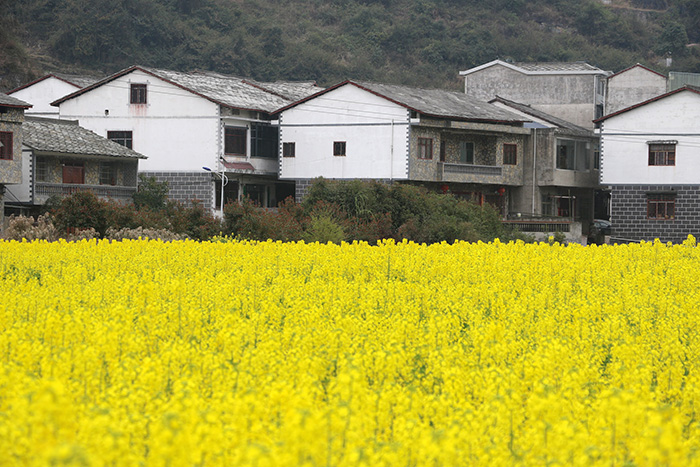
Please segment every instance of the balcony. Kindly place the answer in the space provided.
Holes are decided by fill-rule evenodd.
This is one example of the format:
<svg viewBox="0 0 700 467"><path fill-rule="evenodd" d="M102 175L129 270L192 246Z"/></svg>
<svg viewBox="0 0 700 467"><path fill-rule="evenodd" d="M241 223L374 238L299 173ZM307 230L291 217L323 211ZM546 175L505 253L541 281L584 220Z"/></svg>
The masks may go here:
<svg viewBox="0 0 700 467"><path fill-rule="evenodd" d="M498 184L503 183L503 168L499 166L476 165L470 164L450 163L440 162L438 168L441 181L463 183L475 183Z"/></svg>
<svg viewBox="0 0 700 467"><path fill-rule="evenodd" d="M108 198L121 201L128 201L132 199L132 195L136 192L136 186L130 186L95 185L77 184L46 183L37 182L35 188L35 197L38 201L43 202L49 197L54 196L67 197L77 192L84 191L90 191L100 198Z"/></svg>

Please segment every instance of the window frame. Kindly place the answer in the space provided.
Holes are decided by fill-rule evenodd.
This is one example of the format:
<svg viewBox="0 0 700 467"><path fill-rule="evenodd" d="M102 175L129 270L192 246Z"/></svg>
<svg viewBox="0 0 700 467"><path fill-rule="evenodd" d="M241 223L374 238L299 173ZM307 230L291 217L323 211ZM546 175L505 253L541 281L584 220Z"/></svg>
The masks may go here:
<svg viewBox="0 0 700 467"><path fill-rule="evenodd" d="M50 178L49 161L46 157L37 156L35 159L34 176L36 182L44 183L49 182Z"/></svg>
<svg viewBox="0 0 700 467"><path fill-rule="evenodd" d="M2 143L2 147L0 147L0 160L10 161L14 160L14 132L0 131L0 143Z"/></svg>
<svg viewBox="0 0 700 467"><path fill-rule="evenodd" d="M592 155L591 141L564 137L555 139L555 168L559 170L571 170L581 172L587 172L591 170L591 153ZM569 147L573 148L573 155L568 154ZM579 150L583 147L583 151Z"/></svg>
<svg viewBox="0 0 700 467"><path fill-rule="evenodd" d="M247 146L248 130L246 127L226 126L224 129L224 154L228 156L243 157L247 157Z"/></svg>
<svg viewBox="0 0 700 467"><path fill-rule="evenodd" d="M251 157L273 159L277 158L279 139L279 128L270 124L254 123L250 125Z"/></svg>
<svg viewBox="0 0 700 467"><path fill-rule="evenodd" d="M107 132L107 139L130 149L133 149L133 131L127 130L111 130Z"/></svg>
<svg viewBox="0 0 700 467"><path fill-rule="evenodd" d="M649 220L675 220L676 194L651 193L647 195L647 214L646 218Z"/></svg>
<svg viewBox="0 0 700 467"><path fill-rule="evenodd" d="M148 103L148 88L146 83L130 83L130 104L139 105L144 105Z"/></svg>
<svg viewBox="0 0 700 467"><path fill-rule="evenodd" d="M282 153L283 157L294 158L295 156L295 142L283 142L282 145Z"/></svg>
<svg viewBox="0 0 700 467"><path fill-rule="evenodd" d="M118 168L116 162L106 161L100 161L99 166L98 180L100 185L107 185L116 186L118 177ZM109 178L109 182L105 182L105 178Z"/></svg>
<svg viewBox="0 0 700 467"><path fill-rule="evenodd" d="M417 149L418 147L417 155L418 159L429 160L433 160L433 138L425 137L418 137L417 142Z"/></svg>
<svg viewBox="0 0 700 467"><path fill-rule="evenodd" d="M677 143L673 142L648 142L648 166L676 166L676 147Z"/></svg>
<svg viewBox="0 0 700 467"><path fill-rule="evenodd" d="M333 144L333 156L338 157L345 157L347 154L347 142L345 141L334 141Z"/></svg>
<svg viewBox="0 0 700 467"><path fill-rule="evenodd" d="M513 143L503 143L503 165L517 165L517 144Z"/></svg>
<svg viewBox="0 0 700 467"><path fill-rule="evenodd" d="M470 165L475 165L475 145L473 141L460 141L460 163Z"/></svg>

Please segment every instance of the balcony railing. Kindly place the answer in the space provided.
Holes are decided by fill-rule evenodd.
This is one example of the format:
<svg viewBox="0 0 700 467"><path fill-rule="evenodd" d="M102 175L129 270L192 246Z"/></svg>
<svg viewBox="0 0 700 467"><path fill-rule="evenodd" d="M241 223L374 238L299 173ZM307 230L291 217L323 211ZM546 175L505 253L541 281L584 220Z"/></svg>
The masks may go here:
<svg viewBox="0 0 700 467"><path fill-rule="evenodd" d="M35 196L45 198L56 195L62 197L66 197L81 191L92 191L97 197L104 198L109 198L117 200L129 200L136 190L135 186L90 185L78 184L37 183L35 187Z"/></svg>
<svg viewBox="0 0 700 467"><path fill-rule="evenodd" d="M472 174L477 175L498 176L502 176L502 167L498 166L490 166L466 164L448 163L441 163L443 174Z"/></svg>

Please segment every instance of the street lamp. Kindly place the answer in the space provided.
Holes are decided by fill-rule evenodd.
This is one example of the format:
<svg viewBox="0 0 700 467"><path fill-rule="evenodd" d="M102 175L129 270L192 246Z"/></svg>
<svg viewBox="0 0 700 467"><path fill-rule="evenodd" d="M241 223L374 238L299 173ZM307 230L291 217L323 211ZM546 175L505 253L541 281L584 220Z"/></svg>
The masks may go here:
<svg viewBox="0 0 700 467"><path fill-rule="evenodd" d="M220 173L218 172L214 172L210 167L203 166L202 169L209 172L213 173L217 175L221 178L222 183L221 184L221 194L220 209L221 219L224 220L224 188L228 183L228 179L224 172L223 167Z"/></svg>

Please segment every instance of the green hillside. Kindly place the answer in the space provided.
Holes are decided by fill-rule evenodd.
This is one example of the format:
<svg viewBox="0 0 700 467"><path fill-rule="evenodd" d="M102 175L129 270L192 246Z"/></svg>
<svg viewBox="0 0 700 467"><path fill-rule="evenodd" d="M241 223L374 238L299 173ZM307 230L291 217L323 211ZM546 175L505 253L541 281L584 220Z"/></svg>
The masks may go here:
<svg viewBox="0 0 700 467"><path fill-rule="evenodd" d="M700 0L613 0L605 5L599 0L371 0L279 0L21 0L0 0L0 90L6 90L51 71L106 74L136 64L182 70L205 69L263 80L286 79L313 79L326 86L346 78L459 89L458 71L499 58L520 61L566 61L583 60L605 69L616 71L639 62L665 72L659 63L669 51L673 56L673 69L700 72L700 47L691 45L700 41Z"/></svg>

